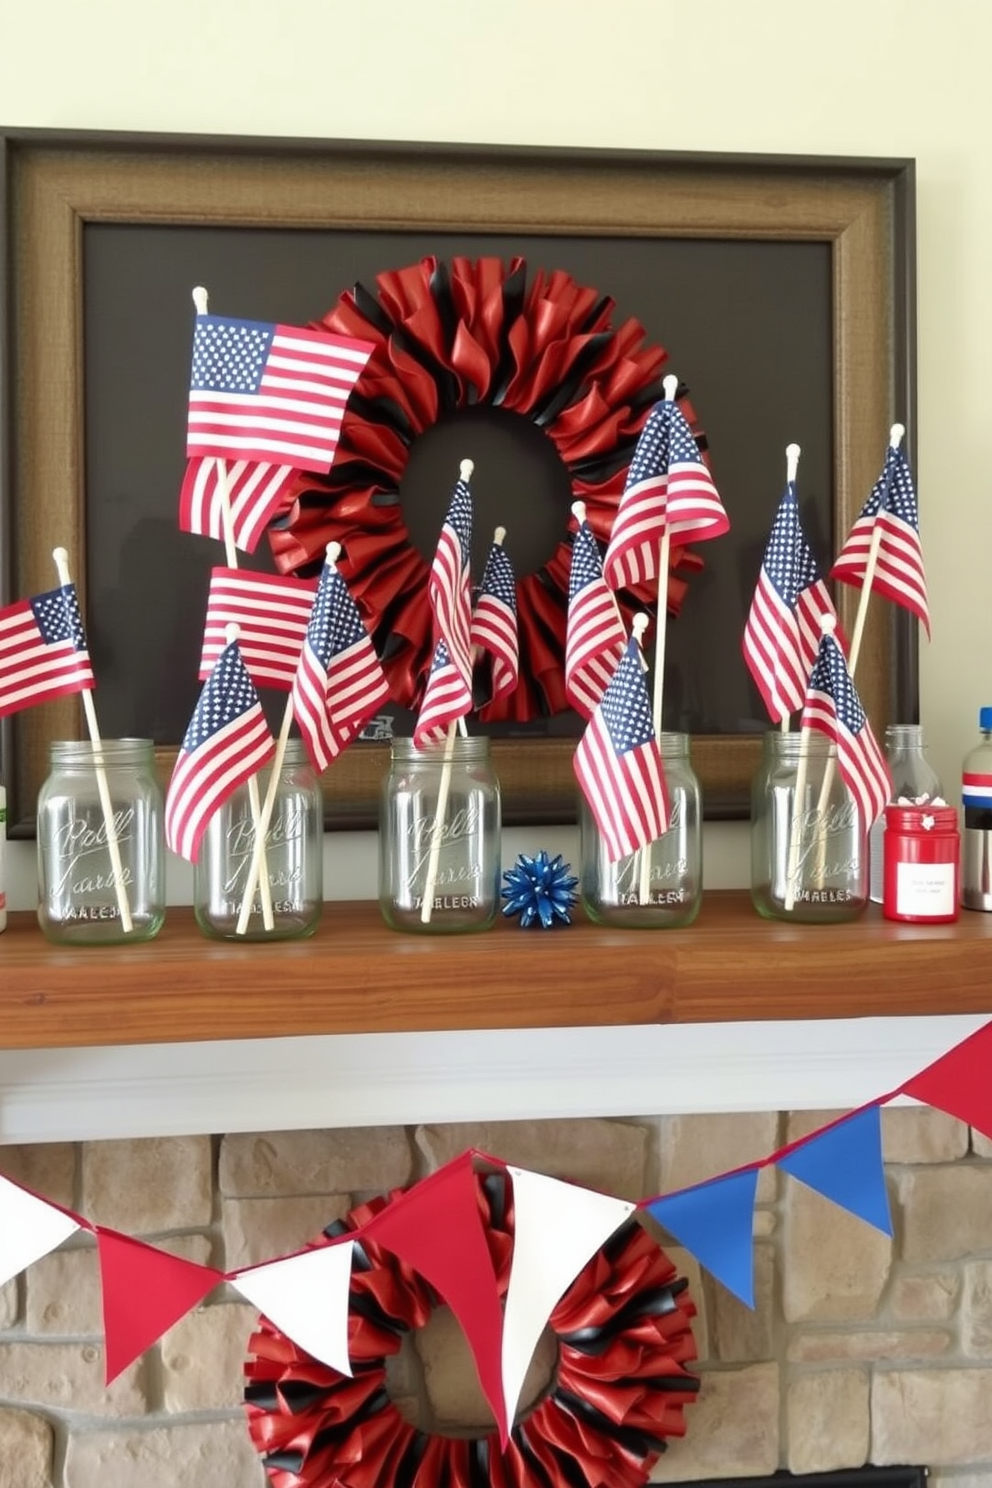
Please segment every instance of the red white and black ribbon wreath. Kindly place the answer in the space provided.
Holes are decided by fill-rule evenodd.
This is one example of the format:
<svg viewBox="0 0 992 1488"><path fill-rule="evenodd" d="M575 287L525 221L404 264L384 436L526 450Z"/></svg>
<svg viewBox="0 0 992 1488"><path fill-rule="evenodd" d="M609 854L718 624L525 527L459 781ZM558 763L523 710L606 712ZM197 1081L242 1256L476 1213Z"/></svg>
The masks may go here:
<svg viewBox="0 0 992 1488"><path fill-rule="evenodd" d="M568 472L573 500L585 501L589 525L602 544L607 542L637 438L652 405L662 396L661 372L668 353L645 342L644 328L634 319L612 326L613 300L559 270L538 270L528 282L526 260L453 257L450 262L432 257L377 276L375 293L357 283L319 323L323 329L372 341L376 348L349 400L333 467L326 476L306 476L269 536L280 572L314 573L331 539L344 546L339 565L383 660L393 698L401 707L418 708L433 651L426 562L410 541L397 493L415 440L447 413L486 405L524 416L547 434ZM566 710L563 672L570 550L576 521L565 511L557 551L541 568L516 580L522 675L515 691L482 709L482 721L524 721ZM669 612L677 613L686 588L686 573L703 565L697 555L673 547L668 592ZM654 605L655 593L620 595L622 608ZM691 405L680 392L682 407L702 446Z"/></svg>
<svg viewBox="0 0 992 1488"><path fill-rule="evenodd" d="M629 1221L592 1258L554 1308L549 1321L559 1353L551 1385L533 1409L513 1425L505 1452L495 1433L470 1440L426 1433L403 1419L386 1387L386 1363L409 1331L423 1326L440 1299L422 1279L382 1248L357 1239L354 1246L349 1317L350 1378L311 1357L263 1317L250 1341L245 1396L249 1430L274 1488L605 1488L641 1488L669 1437L685 1433L684 1407L694 1399L699 1380L687 1371L697 1355L691 1329L694 1306L670 1259L636 1219ZM501 1294L505 1294L513 1243L512 1187L504 1173L476 1177L480 1211ZM326 1229L316 1246L360 1228L400 1195L398 1191L359 1207Z"/></svg>

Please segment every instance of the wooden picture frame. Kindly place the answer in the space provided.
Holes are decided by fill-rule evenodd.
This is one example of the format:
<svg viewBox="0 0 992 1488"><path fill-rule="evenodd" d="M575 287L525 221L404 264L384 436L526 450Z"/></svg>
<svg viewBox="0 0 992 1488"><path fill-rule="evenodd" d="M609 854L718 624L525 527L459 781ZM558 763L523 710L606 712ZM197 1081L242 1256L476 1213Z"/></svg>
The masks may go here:
<svg viewBox="0 0 992 1488"><path fill-rule="evenodd" d="M661 154L648 152L132 135L12 129L0 132L1 276L0 369L3 380L0 474L0 579L3 603L53 587L52 533L81 557L76 575L85 607L85 426L84 227L91 223L447 231L827 244L831 258L832 538L839 547L880 469L880 437L897 418L907 424L910 452L914 441L914 170L912 161ZM496 739L492 745L508 823L548 823L574 819L573 739ZM891 607L873 606L862 647L857 683L877 732L890 720L912 720L917 706L915 632ZM52 701L3 721L3 769L9 789L11 835L29 835L51 738L81 737L78 698ZM709 816L744 815L761 737L754 735L693 735L693 756ZM349 749L324 778L328 826L371 826L388 745L363 744ZM849 589L837 595L842 619L850 626L856 596ZM168 779L176 746L157 749L163 779Z"/></svg>

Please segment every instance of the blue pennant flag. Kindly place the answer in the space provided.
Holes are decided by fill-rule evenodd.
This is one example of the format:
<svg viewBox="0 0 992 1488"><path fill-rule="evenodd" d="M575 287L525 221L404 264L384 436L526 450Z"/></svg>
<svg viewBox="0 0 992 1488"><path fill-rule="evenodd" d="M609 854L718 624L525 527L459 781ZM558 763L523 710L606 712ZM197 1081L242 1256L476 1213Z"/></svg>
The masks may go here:
<svg viewBox="0 0 992 1488"><path fill-rule="evenodd" d="M776 1161L778 1166L836 1204L869 1223L888 1236L893 1233L886 1190L881 1142L880 1111L876 1104L818 1132Z"/></svg>
<svg viewBox="0 0 992 1488"><path fill-rule="evenodd" d="M753 1212L758 1172L755 1167L726 1175L687 1190L654 1199L643 1207L726 1287L749 1307L754 1308L753 1255Z"/></svg>

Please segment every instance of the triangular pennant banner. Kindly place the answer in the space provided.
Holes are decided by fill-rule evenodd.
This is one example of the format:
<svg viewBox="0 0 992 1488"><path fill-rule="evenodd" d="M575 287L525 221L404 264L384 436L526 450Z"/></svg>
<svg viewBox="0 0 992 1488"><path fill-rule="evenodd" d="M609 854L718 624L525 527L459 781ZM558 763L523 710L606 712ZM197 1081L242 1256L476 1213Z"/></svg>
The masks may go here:
<svg viewBox="0 0 992 1488"><path fill-rule="evenodd" d="M495 1276L478 1205L470 1153L465 1153L404 1193L363 1227L362 1235L382 1245L413 1268L437 1290L456 1316L474 1357L481 1386L493 1412L503 1445L507 1439L507 1423L502 1391L500 1362L502 1319Z"/></svg>
<svg viewBox="0 0 992 1488"><path fill-rule="evenodd" d="M985 1025L904 1084L897 1093L905 1094L966 1122L992 1140L992 1024Z"/></svg>
<svg viewBox="0 0 992 1488"><path fill-rule="evenodd" d="M312 1356L345 1375L352 1375L348 1346L348 1317L353 1241L349 1239L232 1274L228 1278L232 1285L294 1342Z"/></svg>
<svg viewBox="0 0 992 1488"><path fill-rule="evenodd" d="M49 1253L82 1226L80 1220L22 1188L10 1180L0 1176L0 1286Z"/></svg>
<svg viewBox="0 0 992 1488"><path fill-rule="evenodd" d="M830 1200L889 1236L893 1234L887 1195L882 1154L879 1106L872 1105L829 1126L796 1144L777 1160L778 1166Z"/></svg>
<svg viewBox="0 0 992 1488"><path fill-rule="evenodd" d="M106 1381L108 1385L133 1361L225 1278L222 1273L160 1250L115 1231L96 1226L101 1278L105 1344Z"/></svg>
<svg viewBox="0 0 992 1488"><path fill-rule="evenodd" d="M503 1390L508 1420L512 1423L533 1351L555 1305L594 1254L635 1209L633 1204L526 1170L510 1167L514 1199L514 1246L504 1315L502 1361Z"/></svg>
<svg viewBox="0 0 992 1488"><path fill-rule="evenodd" d="M753 1254L753 1212L758 1173L757 1168L749 1168L720 1177L690 1189L652 1200L644 1206L699 1262L749 1307L754 1307Z"/></svg>

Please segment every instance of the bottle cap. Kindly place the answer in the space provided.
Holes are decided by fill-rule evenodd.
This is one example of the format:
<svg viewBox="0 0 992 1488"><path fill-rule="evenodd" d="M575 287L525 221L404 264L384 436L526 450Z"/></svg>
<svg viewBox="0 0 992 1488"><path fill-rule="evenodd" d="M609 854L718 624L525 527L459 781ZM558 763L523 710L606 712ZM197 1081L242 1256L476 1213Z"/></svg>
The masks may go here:
<svg viewBox="0 0 992 1488"><path fill-rule="evenodd" d="M983 730L992 730L992 706L985 706L980 709L979 718L979 727Z"/></svg>

